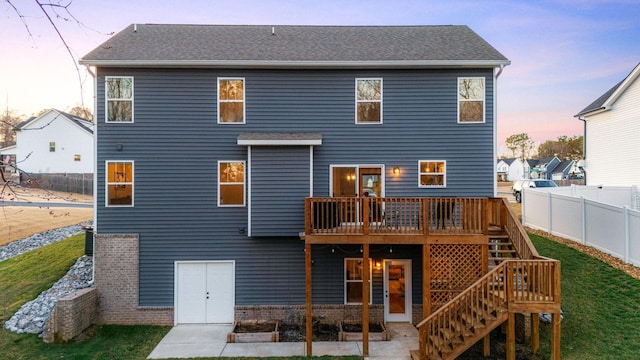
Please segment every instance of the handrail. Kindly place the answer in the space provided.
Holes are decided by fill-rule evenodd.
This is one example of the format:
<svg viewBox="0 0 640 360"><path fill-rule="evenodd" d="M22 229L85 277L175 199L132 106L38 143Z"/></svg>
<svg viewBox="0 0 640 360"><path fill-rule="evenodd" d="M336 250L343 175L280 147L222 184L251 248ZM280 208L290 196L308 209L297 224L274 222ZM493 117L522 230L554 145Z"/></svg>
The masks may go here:
<svg viewBox="0 0 640 360"><path fill-rule="evenodd" d="M483 321L483 314L507 311L510 304L560 304L560 263L556 260L537 260L507 260L486 274L472 285L418 324L420 353L424 356L436 353L441 349L451 343L454 337L463 338L473 331L473 325Z"/></svg>
<svg viewBox="0 0 640 360"><path fill-rule="evenodd" d="M498 206L495 210L501 215L494 215L494 221L497 221L497 225L501 226L509 237L509 238L515 249L519 259L532 259L541 258L531 241L523 226L511 208L508 204L507 199L503 198L498 199L492 199L494 205L498 202Z"/></svg>

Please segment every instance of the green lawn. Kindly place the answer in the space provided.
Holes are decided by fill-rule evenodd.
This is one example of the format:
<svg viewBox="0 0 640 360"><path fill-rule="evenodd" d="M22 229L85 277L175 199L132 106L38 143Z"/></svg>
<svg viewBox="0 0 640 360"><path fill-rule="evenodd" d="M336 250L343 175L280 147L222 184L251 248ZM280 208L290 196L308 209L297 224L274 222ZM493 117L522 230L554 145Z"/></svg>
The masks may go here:
<svg viewBox="0 0 640 360"><path fill-rule="evenodd" d="M615 268L599 260L568 247L535 235L529 235L541 255L561 260L562 284L562 306L564 317L561 324L562 358L566 360L609 359L638 359L640 355L640 281ZM549 354L549 339L551 335L550 326L541 323L542 332L541 339L541 354Z"/></svg>
<svg viewBox="0 0 640 360"><path fill-rule="evenodd" d="M535 235L530 235L540 254L560 260L562 264L562 306L565 314L562 323L562 358L566 360L601 359L637 359L640 352L640 280L634 279L623 272L576 250ZM99 326L92 329L92 335L85 340L64 344L45 344L35 335L17 335L4 329L0 330L0 359L145 359L162 337L169 331L170 327L134 326ZM5 320L18 309L21 304L32 299L60 278L83 252L83 235L79 235L0 263L0 320ZM549 325L541 323L541 356L548 359L551 330ZM319 357L323 359L355 360L359 357ZM301 359L305 357L292 357L287 359Z"/></svg>

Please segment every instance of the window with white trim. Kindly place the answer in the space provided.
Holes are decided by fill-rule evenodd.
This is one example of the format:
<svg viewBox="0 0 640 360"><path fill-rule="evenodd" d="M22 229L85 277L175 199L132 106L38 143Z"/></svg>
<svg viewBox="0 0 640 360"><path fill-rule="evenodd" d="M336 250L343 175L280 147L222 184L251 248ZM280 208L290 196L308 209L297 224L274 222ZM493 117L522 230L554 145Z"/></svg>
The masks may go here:
<svg viewBox="0 0 640 360"><path fill-rule="evenodd" d="M105 198L106 206L133 206L134 202L134 161L119 161L106 161L106 189Z"/></svg>
<svg viewBox="0 0 640 360"><path fill-rule="evenodd" d="M219 161L218 164L218 206L245 206L245 161Z"/></svg>
<svg viewBox="0 0 640 360"><path fill-rule="evenodd" d="M418 187L446 187L446 161L442 160L422 160L418 162L419 170L419 180Z"/></svg>
<svg viewBox="0 0 640 360"><path fill-rule="evenodd" d="M345 296L344 298L345 304L362 304L363 274L364 267L362 258L345 258L344 265L345 263L344 292ZM368 275L369 287L369 303L371 303L372 296L371 277L372 265L369 259L369 271Z"/></svg>
<svg viewBox="0 0 640 360"><path fill-rule="evenodd" d="M106 117L106 122L133 122L133 114L134 82L133 77L109 77L105 77L105 93L106 105L105 109Z"/></svg>
<svg viewBox="0 0 640 360"><path fill-rule="evenodd" d="M49 142L49 151L51 152L55 152L56 150L56 143L54 142Z"/></svg>
<svg viewBox="0 0 640 360"><path fill-rule="evenodd" d="M382 90L383 92L382 78L358 78L356 81L356 124L377 124L382 123Z"/></svg>
<svg viewBox="0 0 640 360"><path fill-rule="evenodd" d="M476 123L485 121L485 78L481 77L463 77L458 79L458 123Z"/></svg>
<svg viewBox="0 0 640 360"><path fill-rule="evenodd" d="M244 78L218 78L218 123L232 123L241 124L245 123L245 82Z"/></svg>

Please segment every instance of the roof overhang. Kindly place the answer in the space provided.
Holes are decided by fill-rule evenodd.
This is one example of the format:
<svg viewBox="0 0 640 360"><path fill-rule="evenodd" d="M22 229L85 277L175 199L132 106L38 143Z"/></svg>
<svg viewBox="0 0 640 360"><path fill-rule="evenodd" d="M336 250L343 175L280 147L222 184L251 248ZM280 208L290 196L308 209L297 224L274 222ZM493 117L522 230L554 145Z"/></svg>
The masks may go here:
<svg viewBox="0 0 640 360"><path fill-rule="evenodd" d="M400 69L431 68L494 68L508 65L512 62L505 60L411 60L405 61L401 60L383 61L303 61L239 60L91 60L81 59L79 63L86 66L109 67L138 67L161 68L234 68L267 69L272 68L281 69L285 68L290 69L317 69L386 68Z"/></svg>
<svg viewBox="0 0 640 360"><path fill-rule="evenodd" d="M238 145L251 146L303 146L322 145L322 133L294 133L272 132L256 132L254 133L243 133L238 135L237 142Z"/></svg>

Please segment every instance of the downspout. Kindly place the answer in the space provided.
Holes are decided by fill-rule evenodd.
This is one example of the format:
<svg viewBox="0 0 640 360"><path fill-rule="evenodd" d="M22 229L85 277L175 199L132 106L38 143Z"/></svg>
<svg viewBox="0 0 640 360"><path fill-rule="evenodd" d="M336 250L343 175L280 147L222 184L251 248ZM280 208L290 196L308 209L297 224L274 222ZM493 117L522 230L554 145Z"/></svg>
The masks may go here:
<svg viewBox="0 0 640 360"><path fill-rule="evenodd" d="M586 119L583 118L577 115L577 119L583 122L583 158L586 163L587 147L587 132ZM585 187L587 184L587 173L584 166L581 169L584 175L584 181Z"/></svg>
<svg viewBox="0 0 640 360"><path fill-rule="evenodd" d="M493 196L496 197L498 192L497 185L497 161L496 163L497 155L497 95L497 80L503 71L505 65L501 63L497 72L494 76L493 97L493 138L494 146L492 164L493 162L494 186L494 191Z"/></svg>
<svg viewBox="0 0 640 360"><path fill-rule="evenodd" d="M95 275L95 248L97 229L96 218L97 220L97 174L96 170L97 160L97 134L98 128L97 124L98 120L96 111L97 107L97 76L90 66L86 66L86 70L92 77L94 81L94 91L93 106L94 104L93 112L94 116L93 137L94 158L93 179L93 224L92 258L92 275L89 283L90 287L94 285Z"/></svg>

